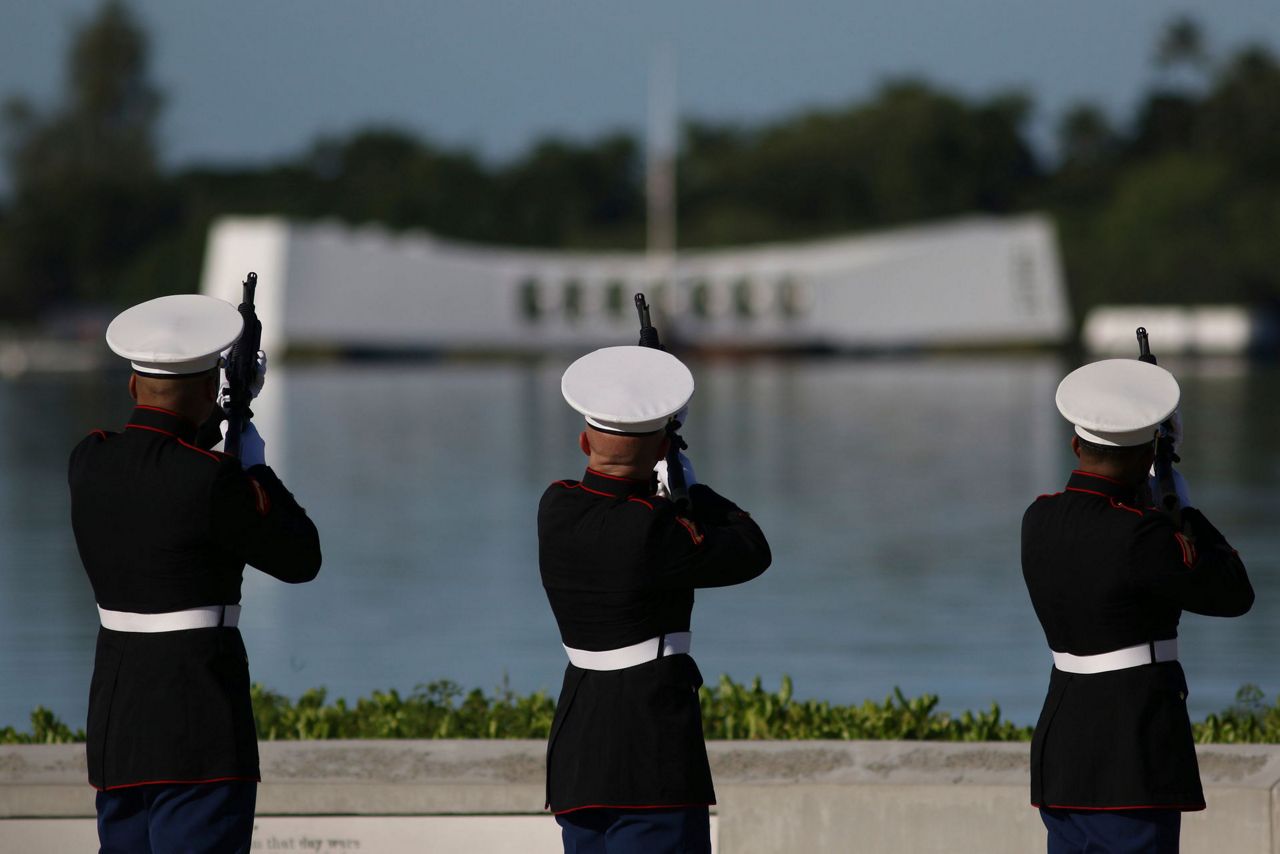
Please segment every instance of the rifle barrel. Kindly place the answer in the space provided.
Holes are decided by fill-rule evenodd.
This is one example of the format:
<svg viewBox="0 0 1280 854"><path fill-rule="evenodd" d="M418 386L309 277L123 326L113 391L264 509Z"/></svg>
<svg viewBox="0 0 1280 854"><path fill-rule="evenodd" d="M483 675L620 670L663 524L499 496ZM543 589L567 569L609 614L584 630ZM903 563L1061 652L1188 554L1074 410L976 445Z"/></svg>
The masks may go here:
<svg viewBox="0 0 1280 854"><path fill-rule="evenodd" d="M651 322L650 310L643 293L636 293L634 299L640 322L640 335L639 346L662 350L659 334Z"/></svg>
<svg viewBox="0 0 1280 854"><path fill-rule="evenodd" d="M1139 360L1150 364L1157 364L1156 358L1150 350L1148 333L1145 327L1138 327L1136 331L1136 335L1140 351Z"/></svg>
<svg viewBox="0 0 1280 854"><path fill-rule="evenodd" d="M634 297L635 304L639 317L641 329L643 329L651 326L650 310L643 293L636 293Z"/></svg>

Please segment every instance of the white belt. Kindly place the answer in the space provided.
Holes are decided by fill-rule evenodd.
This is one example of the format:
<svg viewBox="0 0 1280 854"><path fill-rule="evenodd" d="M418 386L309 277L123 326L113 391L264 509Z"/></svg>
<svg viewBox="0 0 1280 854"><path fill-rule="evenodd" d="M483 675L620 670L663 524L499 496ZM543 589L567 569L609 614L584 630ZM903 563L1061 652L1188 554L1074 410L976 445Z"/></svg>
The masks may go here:
<svg viewBox="0 0 1280 854"><path fill-rule="evenodd" d="M688 654L691 648L691 632L683 631L670 633L622 648L603 651L588 651L564 646L570 661L573 665L582 669L600 671L610 671L623 669L641 664L663 657L680 654Z"/></svg>
<svg viewBox="0 0 1280 854"><path fill-rule="evenodd" d="M98 606L101 626L118 632L157 633L195 629L237 626L241 608L239 604L223 606L205 606L173 612L151 614L108 610Z"/></svg>
<svg viewBox="0 0 1280 854"><path fill-rule="evenodd" d="M1077 674L1094 674L1130 668L1159 662L1174 661L1178 659L1178 649L1177 638L1148 643L1144 643L1102 654L1082 656L1056 651L1052 653L1055 667L1062 671Z"/></svg>

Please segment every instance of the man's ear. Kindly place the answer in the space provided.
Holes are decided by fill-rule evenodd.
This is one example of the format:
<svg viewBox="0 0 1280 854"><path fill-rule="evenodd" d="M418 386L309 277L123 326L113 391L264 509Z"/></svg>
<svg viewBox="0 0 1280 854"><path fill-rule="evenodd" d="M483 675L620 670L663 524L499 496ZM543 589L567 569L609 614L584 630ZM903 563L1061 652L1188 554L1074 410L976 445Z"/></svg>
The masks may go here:
<svg viewBox="0 0 1280 854"><path fill-rule="evenodd" d="M216 401L220 383L219 371L215 370L208 375L205 385L205 398L210 402Z"/></svg>
<svg viewBox="0 0 1280 854"><path fill-rule="evenodd" d="M591 450L589 439L587 432L584 430L580 433L579 442L579 447L585 455L590 456Z"/></svg>
<svg viewBox="0 0 1280 854"><path fill-rule="evenodd" d="M128 384L128 390L132 399L136 402L138 398L137 391L137 375L131 373Z"/></svg>
<svg viewBox="0 0 1280 854"><path fill-rule="evenodd" d="M1078 436L1072 436L1071 443L1071 447L1074 454L1079 459L1081 452L1081 445Z"/></svg>
<svg viewBox="0 0 1280 854"><path fill-rule="evenodd" d="M671 440L669 435L665 435L659 445L654 461L656 464L656 462L666 458L671 446Z"/></svg>

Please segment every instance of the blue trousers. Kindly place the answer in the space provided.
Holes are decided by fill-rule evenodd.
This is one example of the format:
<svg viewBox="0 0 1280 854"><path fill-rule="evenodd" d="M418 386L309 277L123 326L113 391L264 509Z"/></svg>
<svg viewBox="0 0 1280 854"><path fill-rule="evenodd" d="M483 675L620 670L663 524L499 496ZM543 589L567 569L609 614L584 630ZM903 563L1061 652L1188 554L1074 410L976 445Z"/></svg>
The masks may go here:
<svg viewBox="0 0 1280 854"><path fill-rule="evenodd" d="M1041 808L1041 817L1048 831L1048 854L1178 854L1181 812L1176 810L1150 809L1091 811Z"/></svg>
<svg viewBox="0 0 1280 854"><path fill-rule="evenodd" d="M667 809L618 809L592 808L555 816L561 828L565 854L710 854L711 849L708 807Z"/></svg>
<svg viewBox="0 0 1280 854"><path fill-rule="evenodd" d="M101 792L97 796L98 831L102 854L248 854L252 835L257 786L256 782L232 781L228 782L193 784L158 784Z"/></svg>

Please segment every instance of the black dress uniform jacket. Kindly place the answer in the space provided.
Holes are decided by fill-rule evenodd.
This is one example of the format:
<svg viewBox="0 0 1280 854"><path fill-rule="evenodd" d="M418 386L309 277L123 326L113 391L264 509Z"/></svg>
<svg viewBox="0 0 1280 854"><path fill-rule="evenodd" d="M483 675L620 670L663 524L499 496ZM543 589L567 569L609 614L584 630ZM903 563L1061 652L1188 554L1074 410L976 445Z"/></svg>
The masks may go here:
<svg viewBox="0 0 1280 854"><path fill-rule="evenodd" d="M167 410L138 405L122 433L94 431L72 451L69 472L73 527L79 552L100 607L115 611L162 613L204 606L238 604L245 563L287 582L305 582L316 576L321 560L317 530L271 469L263 464L243 472L237 459L194 446L196 425ZM90 696L87 734L89 782L103 790L149 783L186 783L259 778L257 744L250 701L247 657L239 629L220 627L155 633L117 632L100 627Z"/></svg>
<svg viewBox="0 0 1280 854"><path fill-rule="evenodd" d="M1217 616L1238 616L1250 608L1254 597L1243 563L1221 534L1194 508L1182 511L1187 533L1178 530L1166 512L1135 506L1135 488L1102 476L1076 470L1063 493L1038 498L1025 512L1022 529L1022 567L1029 594L1051 650L1086 656L1176 637L1181 611ZM1089 809L1143 808L1200 809L1205 807L1186 704L1187 686L1181 664L1171 660L1097 674L1074 674L1052 669L1047 697L1033 737L1031 763L1031 800L1035 806Z"/></svg>
<svg viewBox="0 0 1280 854"><path fill-rule="evenodd" d="M653 481L618 478L588 469L582 481L559 481L548 488L541 500L538 521L541 578L566 647L595 651L619 649L665 634L689 630L695 588L734 585L762 574L771 562L769 547L759 527L734 504L700 483L689 489L693 510L682 517L670 501L653 495ZM616 671L587 671L568 664L548 745L547 806L558 813L591 807L709 806L715 799L702 732L698 690L703 680L692 658L681 653Z"/></svg>

